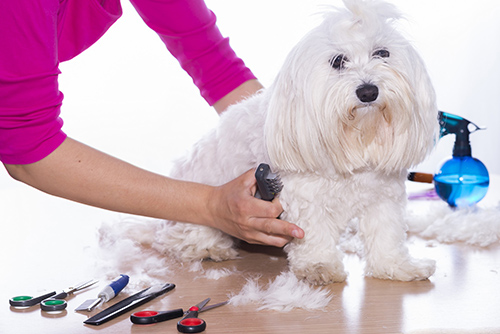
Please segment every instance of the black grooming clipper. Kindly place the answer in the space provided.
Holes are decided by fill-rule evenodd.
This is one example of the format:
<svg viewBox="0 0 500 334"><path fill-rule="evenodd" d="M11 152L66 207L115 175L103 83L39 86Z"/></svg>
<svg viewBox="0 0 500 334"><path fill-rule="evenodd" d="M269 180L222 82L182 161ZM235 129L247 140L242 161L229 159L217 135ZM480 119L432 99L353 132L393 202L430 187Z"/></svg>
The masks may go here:
<svg viewBox="0 0 500 334"><path fill-rule="evenodd" d="M279 173L272 173L268 164L261 163L258 167L255 173L255 177L257 181L258 188L255 197L268 201L272 201L276 195L280 193L283 187L283 185Z"/></svg>

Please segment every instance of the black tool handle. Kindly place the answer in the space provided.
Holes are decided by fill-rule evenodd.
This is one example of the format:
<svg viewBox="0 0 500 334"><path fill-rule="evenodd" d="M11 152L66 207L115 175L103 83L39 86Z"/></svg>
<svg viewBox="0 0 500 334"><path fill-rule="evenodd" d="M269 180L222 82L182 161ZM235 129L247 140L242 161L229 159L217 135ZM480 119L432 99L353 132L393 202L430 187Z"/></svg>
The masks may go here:
<svg viewBox="0 0 500 334"><path fill-rule="evenodd" d="M51 297L51 299L65 299L68 295L68 293L63 291L63 292L57 294Z"/></svg>
<svg viewBox="0 0 500 334"><path fill-rule="evenodd" d="M41 296L36 297L26 296L22 296L14 297L9 300L10 305L14 307L29 307L35 305L48 298L51 297L56 294L56 290L52 292L48 293Z"/></svg>
<svg viewBox="0 0 500 334"><path fill-rule="evenodd" d="M147 291L152 288L145 289L115 304L90 318L83 322L86 324L98 326L123 314L134 308L135 308L175 288L174 284L167 283L157 292L155 292L147 295Z"/></svg>
<svg viewBox="0 0 500 334"><path fill-rule="evenodd" d="M191 308L188 314L181 320L177 324L177 328L179 332L184 333L200 333L206 329L206 322L202 319L198 318L198 309Z"/></svg>
<svg viewBox="0 0 500 334"><path fill-rule="evenodd" d="M172 310L159 312L151 311L144 311L133 313L130 317L131 322L135 324L149 324L161 322L181 317L185 314L182 308Z"/></svg>

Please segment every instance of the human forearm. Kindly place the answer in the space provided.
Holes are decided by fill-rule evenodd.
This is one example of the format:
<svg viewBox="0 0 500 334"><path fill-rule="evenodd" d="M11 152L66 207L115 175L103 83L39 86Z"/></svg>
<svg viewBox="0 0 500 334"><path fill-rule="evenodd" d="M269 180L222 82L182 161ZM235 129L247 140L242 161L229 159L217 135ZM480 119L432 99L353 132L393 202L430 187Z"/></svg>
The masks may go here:
<svg viewBox="0 0 500 334"><path fill-rule="evenodd" d="M12 177L50 194L86 204L110 210L156 218L193 223L214 227L248 242L282 246L293 237L303 238L303 231L295 225L276 219L282 209L278 201L271 203L254 198L255 188L255 180L251 171L224 185L217 187L171 179L136 167L68 138L63 144L47 157L35 163L27 165L5 165Z"/></svg>
<svg viewBox="0 0 500 334"><path fill-rule="evenodd" d="M141 169L68 138L60 147L47 157L33 164L25 165L6 165L7 170L14 178L45 192L60 197L109 210L157 218L179 220L197 223L208 217L203 217L203 213L207 212L206 205L206 198L214 188L204 185L177 181ZM188 199L184 197L196 193L196 197ZM197 212L197 215L190 215L191 212Z"/></svg>

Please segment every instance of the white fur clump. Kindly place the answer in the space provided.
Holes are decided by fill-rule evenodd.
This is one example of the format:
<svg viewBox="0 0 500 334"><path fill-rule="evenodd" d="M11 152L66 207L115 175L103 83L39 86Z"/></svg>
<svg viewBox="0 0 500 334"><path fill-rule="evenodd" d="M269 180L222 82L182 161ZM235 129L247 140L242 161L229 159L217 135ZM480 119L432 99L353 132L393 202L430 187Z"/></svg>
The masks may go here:
<svg viewBox="0 0 500 334"><path fill-rule="evenodd" d="M235 268L229 269L231 268L222 268L220 269L209 269L205 271L203 277L204 277L211 280L218 280L222 278L228 277L235 274L238 274L238 272Z"/></svg>
<svg viewBox="0 0 500 334"><path fill-rule="evenodd" d="M417 234L423 238L436 240L443 243L463 242L471 245L485 247L500 240L500 203L495 207L480 207L476 206L459 208L453 209L444 203L440 203L427 204L429 207L428 211L422 212L410 212L408 220L410 232Z"/></svg>
<svg viewBox="0 0 500 334"><path fill-rule="evenodd" d="M218 268L204 269L201 261L197 261L190 264L189 268L189 272L196 272L197 274L196 279L203 278L214 280L218 280L221 278L228 277L235 274L239 274L239 271L233 266L230 268Z"/></svg>
<svg viewBox="0 0 500 334"><path fill-rule="evenodd" d="M359 239L362 243L366 275L378 278L407 281L426 279L435 272L435 261L424 259L418 260L411 257L405 244L407 227L404 218L406 202L405 179L409 168L420 163L433 148L438 132L436 97L423 61L407 39L399 32L396 24L401 15L394 5L378 0L343 0L346 8L333 10L325 15L324 21L304 37L290 52L273 84L267 89L242 102L232 106L222 114L218 126L199 141L188 155L176 162L171 173L173 178L220 186L262 163L268 163L274 172L280 173L284 186L279 198L284 210L282 218L299 226L305 231L305 238L292 240L286 247L290 270L300 279L319 285L345 281L347 275L343 263L343 253L339 246L343 234L353 219L357 219ZM220 261L238 257L233 238L216 229L177 222L166 222L150 241L156 249L187 262L208 259Z"/></svg>
<svg viewBox="0 0 500 334"><path fill-rule="evenodd" d="M287 312L295 308L300 308L310 310L324 309L329 303L332 297L326 289L313 287L305 282L297 279L293 273L289 272L283 272L272 281L269 282L265 287L261 287L258 282L258 278L249 279L238 295L233 295L230 299L231 304L237 306L252 303L260 305L258 310L273 310Z"/></svg>
<svg viewBox="0 0 500 334"><path fill-rule="evenodd" d="M106 223L99 228L99 249L95 255L98 260L97 266L98 272L124 272L135 276L134 280L140 285L145 285L162 282L167 278L174 275L180 268L175 259L169 259L159 250L155 246L155 237L163 227L158 220L128 218L114 224ZM189 264L187 271L197 273L196 279L202 278L216 280L239 273L235 267L227 268L218 268L204 269L201 261L196 261Z"/></svg>
<svg viewBox="0 0 500 334"><path fill-rule="evenodd" d="M164 282L166 278L172 276L171 263L169 260L150 247L148 240L152 239L155 233L154 224L158 225L158 221L154 220L142 220L129 218L119 222L103 224L98 231L99 243L99 248L96 252L96 270L100 273L104 272L117 273L126 273L134 278L133 282L129 283L131 287L141 287Z"/></svg>

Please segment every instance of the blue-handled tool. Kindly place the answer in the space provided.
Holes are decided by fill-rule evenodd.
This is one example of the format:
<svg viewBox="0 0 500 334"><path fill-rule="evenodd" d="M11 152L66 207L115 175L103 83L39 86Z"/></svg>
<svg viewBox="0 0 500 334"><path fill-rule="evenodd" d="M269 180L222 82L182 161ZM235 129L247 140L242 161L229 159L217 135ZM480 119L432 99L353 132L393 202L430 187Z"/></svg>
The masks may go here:
<svg viewBox="0 0 500 334"><path fill-rule="evenodd" d="M85 302L75 309L75 311L91 311L102 302L104 303L110 300L119 294L129 282L129 276L122 274L116 278L102 290L98 293L98 298L94 299L90 299Z"/></svg>

